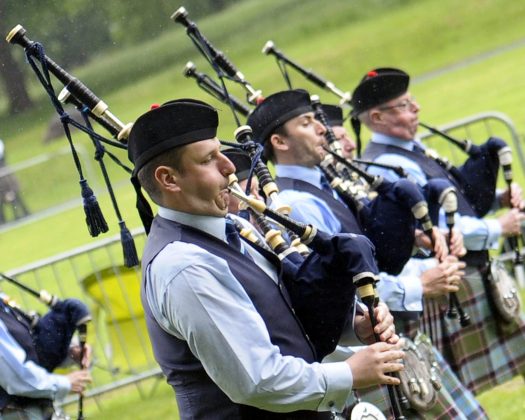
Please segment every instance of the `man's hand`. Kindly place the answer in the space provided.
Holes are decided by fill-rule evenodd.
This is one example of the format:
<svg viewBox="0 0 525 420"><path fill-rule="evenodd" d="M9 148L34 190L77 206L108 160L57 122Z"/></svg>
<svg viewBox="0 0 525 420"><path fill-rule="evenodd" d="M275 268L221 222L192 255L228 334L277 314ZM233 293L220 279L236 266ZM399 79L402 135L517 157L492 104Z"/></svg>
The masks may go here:
<svg viewBox="0 0 525 420"><path fill-rule="evenodd" d="M505 191L500 197L500 203L501 207L505 207L516 208L522 210L525 208L525 201L523 200L523 196L521 187L517 184L513 182L511 185L510 189L505 190Z"/></svg>
<svg viewBox="0 0 525 420"><path fill-rule="evenodd" d="M448 256L444 261L440 263L435 267L425 271L421 276L423 295L430 298L445 295L452 292L457 292L462 278L465 274L463 270L465 268L466 264L457 260L457 258L453 256Z"/></svg>
<svg viewBox="0 0 525 420"><path fill-rule="evenodd" d="M81 350L80 345L76 344L69 348L69 354L72 360L84 368L89 368L91 364L92 358L92 348L89 344L85 344L84 351L83 359L81 364L80 361L80 356Z"/></svg>
<svg viewBox="0 0 525 420"><path fill-rule="evenodd" d="M454 256L461 257L465 255L467 251L465 247L464 248L463 236L458 229L452 229L452 237L450 242L450 246L449 253ZM449 233L445 235L448 240Z"/></svg>
<svg viewBox="0 0 525 420"><path fill-rule="evenodd" d="M395 345L380 342L371 345L359 351L346 360L351 369L353 377L353 388L358 389L380 384L388 384L397 385L400 383L399 379L386 375L388 373L401 371L404 367L400 360L404 357L404 353L401 349L401 341Z"/></svg>
<svg viewBox="0 0 525 420"><path fill-rule="evenodd" d="M92 379L90 373L86 370L75 371L70 373L66 375L71 385L71 392L80 393L84 391L87 384L91 383Z"/></svg>
<svg viewBox="0 0 525 420"><path fill-rule="evenodd" d="M377 323L373 331L372 328L370 318L367 311L362 315L355 316L354 327L356 334L360 340L368 344L375 343L374 332L379 335L380 340L391 344L395 344L399 341L399 337L395 332L394 319L386 304L381 301L374 310L374 314Z"/></svg>
<svg viewBox="0 0 525 420"><path fill-rule="evenodd" d="M429 237L422 231L416 228L415 234L415 238L414 245L417 247L426 249L430 250L434 252L435 256L439 260L444 259L448 254L448 249L446 243L445 237L438 228L434 226L432 229L432 236L434 244L434 248L432 248L432 243Z"/></svg>
<svg viewBox="0 0 525 420"><path fill-rule="evenodd" d="M521 226L525 218L525 214L519 210L515 208L513 208L498 218L502 230L502 234L504 237L515 236L521 234Z"/></svg>

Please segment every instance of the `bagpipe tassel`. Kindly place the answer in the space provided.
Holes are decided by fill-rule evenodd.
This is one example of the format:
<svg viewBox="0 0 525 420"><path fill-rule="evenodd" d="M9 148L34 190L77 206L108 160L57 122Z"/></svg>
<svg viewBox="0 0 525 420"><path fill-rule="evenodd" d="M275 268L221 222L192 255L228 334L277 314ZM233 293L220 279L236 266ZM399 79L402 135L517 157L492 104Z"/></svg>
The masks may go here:
<svg viewBox="0 0 525 420"><path fill-rule="evenodd" d="M80 181L84 210L86 217L86 221L90 235L94 237L98 236L101 232L108 232L108 226L105 220L97 200L92 190L89 186L86 179L81 179Z"/></svg>
<svg viewBox="0 0 525 420"><path fill-rule="evenodd" d="M123 249L124 261L125 266L129 268L139 265L139 260L137 252L133 237L130 231L126 226L124 221L119 221L121 237L121 241Z"/></svg>

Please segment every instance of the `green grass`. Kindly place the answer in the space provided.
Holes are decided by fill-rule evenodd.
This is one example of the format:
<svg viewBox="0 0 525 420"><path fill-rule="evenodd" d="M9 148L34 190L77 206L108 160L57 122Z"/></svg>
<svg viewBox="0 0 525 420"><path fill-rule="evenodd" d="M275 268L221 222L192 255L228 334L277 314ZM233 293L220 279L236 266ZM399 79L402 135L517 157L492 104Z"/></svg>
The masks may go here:
<svg viewBox="0 0 525 420"><path fill-rule="evenodd" d="M250 83L266 95L287 88L273 59L259 52L269 38L292 59L330 80L343 90L351 90L365 72L374 66L399 66L414 75L411 91L422 105L421 120L433 125L439 125L483 111L496 110L509 115L522 135L524 128L522 105L525 101L525 80L519 76L524 65L522 20L525 10L525 3L508 0L416 0L334 0L322 5L317 1L280 0L258 1L252 0L243 2L212 17L197 22L204 35L242 71ZM220 109L221 126L219 133L221 138L232 140L235 123L226 106L213 100L190 80L183 77L181 72L186 61L194 61L199 70L212 75L211 69L198 53L180 26L174 24L173 29L158 37L131 48L121 49L117 46L82 68L70 70L108 104L111 110L124 122L133 121L153 104L179 97L194 97L213 103ZM0 271L6 271L96 240L88 236L81 207L71 209L0 233ZM6 143L9 163L15 164L40 155L56 153L67 144L64 138L45 145L41 140L54 110L33 77L31 91L39 106L30 112L10 117L0 117L1 136ZM71 158L64 155L18 173L26 202L35 211L80 198L78 180ZM170 389L162 384L151 398L141 399L133 387L113 392L100 399L101 412L91 400L86 408L90 418L168 418L173 413L174 399ZM523 410L523 383L518 380L481 395L481 401L493 418L516 418ZM141 224L134 208L134 194L123 171L108 163L115 184L119 205L128 226L133 229ZM103 193L102 177L89 175L90 184L95 188L112 234L118 233L117 223L107 194ZM336 98L312 85L290 69L294 87L306 87L327 102L337 102ZM74 140L85 152L84 168L96 170L94 163L87 163L93 151L87 136L74 132ZM423 77L457 63L465 65L432 78ZM480 55L510 45L517 45L513 49L482 59ZM240 98L245 96L240 87L229 84L233 94ZM514 175L524 185L523 168L515 168ZM26 28L31 38L38 40L38 28ZM88 40L78 48L90 48ZM118 155L126 162L125 152ZM519 400L521 405L507 402Z"/></svg>
<svg viewBox="0 0 525 420"><path fill-rule="evenodd" d="M525 387L523 378L518 377L510 381L480 395L478 399L487 412L488 415L491 420L512 420L522 418L525 407L525 401L523 398L523 392Z"/></svg>
<svg viewBox="0 0 525 420"><path fill-rule="evenodd" d="M110 392L94 399L89 399L84 402L84 413L86 418L93 420L119 419L124 420L128 419L139 420L164 419L178 419L178 411L173 390L164 380L160 378L160 382L154 379L150 379L142 382L138 387L134 385L130 386ZM64 411L75 419L78 409L77 404L73 403L64 408Z"/></svg>

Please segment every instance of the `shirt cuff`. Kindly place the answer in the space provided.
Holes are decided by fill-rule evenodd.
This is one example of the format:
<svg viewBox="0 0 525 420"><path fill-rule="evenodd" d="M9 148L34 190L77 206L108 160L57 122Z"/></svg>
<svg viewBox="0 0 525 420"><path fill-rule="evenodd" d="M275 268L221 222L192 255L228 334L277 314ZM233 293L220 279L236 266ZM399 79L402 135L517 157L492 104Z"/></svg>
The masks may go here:
<svg viewBox="0 0 525 420"><path fill-rule="evenodd" d="M54 379L56 384L56 388L55 399L59 400L63 400L71 390L71 385L69 380L66 375L51 374Z"/></svg>
<svg viewBox="0 0 525 420"><path fill-rule="evenodd" d="M501 236L502 232L501 225L497 219L484 219L485 224L486 222L488 232L487 239L484 249L496 249L498 246L498 241Z"/></svg>
<svg viewBox="0 0 525 420"><path fill-rule="evenodd" d="M410 311L422 311L423 309L422 305L423 291L422 285L421 281L419 277L411 276L400 276L399 280L404 290L403 306L405 310Z"/></svg>
<svg viewBox="0 0 525 420"><path fill-rule="evenodd" d="M349 365L345 362L339 362L337 363L326 363L320 364L320 368L323 369L326 380L326 392L324 397L318 407L318 411L333 411L342 412L351 393L353 384L353 376Z"/></svg>

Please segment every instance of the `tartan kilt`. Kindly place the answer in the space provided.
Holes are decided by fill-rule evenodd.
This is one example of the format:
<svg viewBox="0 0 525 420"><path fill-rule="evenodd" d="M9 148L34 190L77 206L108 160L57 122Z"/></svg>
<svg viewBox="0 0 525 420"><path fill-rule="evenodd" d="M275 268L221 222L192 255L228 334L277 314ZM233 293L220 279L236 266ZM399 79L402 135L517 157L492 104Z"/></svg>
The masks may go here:
<svg viewBox="0 0 525 420"><path fill-rule="evenodd" d="M362 402L366 402L374 405L384 414L387 419L393 418L392 412L387 389L383 386L374 386L372 387L356 390L355 389L346 403L346 407L343 414L343 418L350 419L351 409L357 404L356 395Z"/></svg>
<svg viewBox="0 0 525 420"><path fill-rule="evenodd" d="M487 296L482 274L478 268L467 266L464 280L457 295L461 306L471 319L471 324L467 327L461 327L458 319L449 319L446 315L448 304L447 298L425 300L422 323L422 329L431 339L435 346L445 358L462 383L476 395L508 380L519 374L525 373L525 318L522 313L519 321L510 323L504 322L498 315Z"/></svg>

